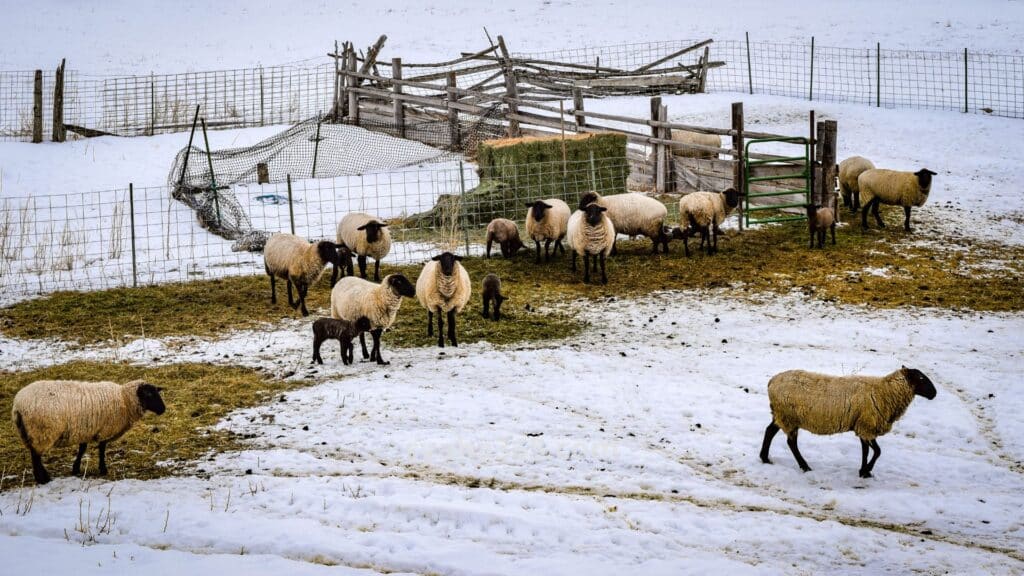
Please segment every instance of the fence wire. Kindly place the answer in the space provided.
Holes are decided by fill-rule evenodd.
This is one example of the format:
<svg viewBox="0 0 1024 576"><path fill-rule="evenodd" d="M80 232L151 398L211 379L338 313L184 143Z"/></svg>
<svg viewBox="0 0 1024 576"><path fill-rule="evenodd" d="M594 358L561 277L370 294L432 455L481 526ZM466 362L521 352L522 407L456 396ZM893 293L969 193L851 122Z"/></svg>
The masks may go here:
<svg viewBox="0 0 1024 576"><path fill-rule="evenodd" d="M603 194L623 193L630 168L624 158L593 161L537 163L505 167L482 178L475 166L451 160L437 164L330 178L293 178L290 194L286 182L265 184L243 183L215 192L226 217L230 205L255 229L270 232L293 232L311 240L336 239L336 225L349 212L368 212L390 221L394 244L383 264L421 263L446 248L462 254L481 255L485 224L500 216L518 221L522 230L527 202L559 196L573 206L581 191L594 189ZM175 186L107 190L82 193L3 198L0 207L0 305L60 290L95 290L264 273L262 254L240 249L237 243L211 232L209 224L188 205L174 198Z"/></svg>

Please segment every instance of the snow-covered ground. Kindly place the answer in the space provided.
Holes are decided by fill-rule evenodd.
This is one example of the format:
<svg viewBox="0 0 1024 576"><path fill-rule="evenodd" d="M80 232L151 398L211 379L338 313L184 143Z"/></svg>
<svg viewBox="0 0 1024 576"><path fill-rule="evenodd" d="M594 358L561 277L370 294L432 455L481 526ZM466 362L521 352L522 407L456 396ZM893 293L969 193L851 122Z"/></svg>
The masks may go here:
<svg viewBox="0 0 1024 576"><path fill-rule="evenodd" d="M1018 574L1024 571L1024 387L1024 315L908 310L882 311L774 296L752 303L703 292L668 292L644 298L573 304L593 325L573 340L501 348L479 343L440 354L434 348L386 351L391 367L343 366L332 353L323 368L309 368L308 323L298 320L200 342L150 340L79 350L57 343L0 339L0 365L20 370L73 359L235 362L316 379L316 386L288 394L287 401L236 412L218 425L253 437L247 450L196 463L194 477L112 482L59 477L49 486L0 493L0 572L90 573L430 573L463 574L895 573ZM50 67L66 56L75 69L97 74L171 72L321 59L336 37L364 46L386 32L388 51L421 61L444 59L487 41L482 29L504 34L515 52L695 37L803 42L813 34L820 45L1022 53L1024 6L1020 1L849 2L587 3L544 0L521 3L435 1L415 6L389 0L370 4L315 2L103 3L36 2L2 12L0 70ZM1024 124L1019 120L931 111L891 110L745 94L666 97L673 121L726 127L731 101L743 100L748 130L804 135L808 110L839 122L839 158L859 153L886 167L937 171L931 199L913 215L922 242L961 237L1024 244L1023 154ZM257 267L202 231L189 211L161 196L171 163L188 136L175 134L145 138L100 138L57 145L0 142L0 201L58 206L65 194L80 199L80 230L94 246L81 254L52 252L43 265L80 259L67 276L124 277L127 247L112 257L111 214L88 213L93 204L123 202L124 186L133 181L156 230L141 246L143 274L188 274L212 262L236 262L235 272ZM791 368L882 374L903 364L921 369L937 384L936 400L917 399L887 437L873 479L858 479L859 445L852 435L800 438L813 472L801 474L780 437L773 447L773 467L756 458L769 416L764 386L771 374ZM439 193L453 193L452 164L320 181L296 181L298 233L329 236L334 216L321 208L378 210L390 215L431 206ZM210 132L213 149L250 145L285 127ZM649 101L624 97L586 103L591 110L646 117ZM47 207L26 256L47 231L54 240L72 219ZM250 215L262 227L286 227L286 209L263 204ZM234 190L246 201L282 188L250 186ZM508 314L527 314L521 302L508 302ZM164 222L172 224L178 243L164 239Z"/></svg>
<svg viewBox="0 0 1024 576"><path fill-rule="evenodd" d="M1019 414L1024 407L1024 390L1013 384L1024 369L1020 314L967 315L937 312L851 310L794 296L754 303L729 301L713 294L669 292L634 301L615 301L579 308L593 326L573 341L513 349L477 344L439 354L433 348L385 351L393 366L383 371L366 364L344 367L332 357L322 369L309 369L306 326L299 321L272 332L240 333L224 340L169 347L150 341L147 350L168 360L223 362L226 352L272 370L298 366L323 382L267 406L235 412L219 426L254 437L250 449L195 464L211 477L109 483L63 478L36 490L29 514L14 513L30 490L10 491L0 497L0 535L0 547L15 553L22 537L49 540L59 559L74 563L98 555L127 567L129 554L157 562L143 547L178 552L167 560L186 570L203 568L212 555L244 553L386 571L447 574L708 573L936 572L1010 574L1024 570L1024 451ZM800 444L814 471L801 473L782 440L776 439L771 467L756 456L769 415L764 385L772 373L795 366L838 373L887 373L903 364L922 369L938 386L936 400L917 399L887 437L872 480L858 479L859 444L851 434L823 438L804 433ZM112 509L112 530L75 531L82 508L101 527ZM82 540L103 544L101 551L79 551ZM517 302L511 314L527 314ZM120 352L130 357L138 342Z"/></svg>

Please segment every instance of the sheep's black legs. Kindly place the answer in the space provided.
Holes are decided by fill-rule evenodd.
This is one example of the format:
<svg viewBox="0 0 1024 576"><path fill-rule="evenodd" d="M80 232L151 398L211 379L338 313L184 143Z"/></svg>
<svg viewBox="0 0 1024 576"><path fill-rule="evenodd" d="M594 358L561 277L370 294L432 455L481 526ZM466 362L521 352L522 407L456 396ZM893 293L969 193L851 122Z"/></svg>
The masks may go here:
<svg viewBox="0 0 1024 576"><path fill-rule="evenodd" d="M605 266L606 260L605 253L602 251L599 255L602 284L606 284L608 283Z"/></svg>
<svg viewBox="0 0 1024 576"><path fill-rule="evenodd" d="M489 317L489 308L490 300L486 295L483 299L483 309L482 314L483 318L488 319Z"/></svg>
<svg viewBox="0 0 1024 576"><path fill-rule="evenodd" d="M438 346L443 348L445 344L444 335L444 313L442 309L438 306L437 315L437 326Z"/></svg>
<svg viewBox="0 0 1024 576"><path fill-rule="evenodd" d="M862 467L859 473L861 478L868 478L872 477L872 473L873 467L880 455L881 451L876 439L871 439L870 444L873 451L872 458L867 462L867 452L869 444L869 441L861 440L862 446Z"/></svg>
<svg viewBox="0 0 1024 576"><path fill-rule="evenodd" d="M868 228L867 217L870 206L871 203L869 201L868 205L861 207L861 213L862 229L867 230Z"/></svg>
<svg viewBox="0 0 1024 576"><path fill-rule="evenodd" d="M99 460L99 467L98 471L100 475L105 476L107 475L107 468L105 458L105 454L107 443L105 442L101 442L98 444Z"/></svg>
<svg viewBox="0 0 1024 576"><path fill-rule="evenodd" d="M449 342L452 346L457 347L458 343L456 333L456 311L453 309L448 311L448 338Z"/></svg>
<svg viewBox="0 0 1024 576"><path fill-rule="evenodd" d="M309 315L309 313L305 303L305 300L308 293L308 285L301 283L296 283L296 289L298 293L298 304L301 309L301 313L304 317Z"/></svg>
<svg viewBox="0 0 1024 576"><path fill-rule="evenodd" d="M337 281L339 274L339 264L332 264L332 273L330 286L333 288Z"/></svg>
<svg viewBox="0 0 1024 576"><path fill-rule="evenodd" d="M557 255L559 250L560 250L562 255L564 255L566 251L563 244L561 239L560 238L555 241L555 255Z"/></svg>
<svg viewBox="0 0 1024 576"><path fill-rule="evenodd" d="M760 458L763 463L770 464L772 463L769 458L769 449L774 437L780 429L773 421L766 428L760 454Z"/></svg>
<svg viewBox="0 0 1024 576"><path fill-rule="evenodd" d="M371 334L373 338L373 351L371 355L378 365L386 365L391 364L382 359L380 344L382 329L376 329L371 331Z"/></svg>
<svg viewBox="0 0 1024 576"><path fill-rule="evenodd" d="M547 239L545 242L544 252L545 254L545 262L550 261L551 255L549 251L553 240ZM557 244L556 246L556 255L557 253Z"/></svg>
<svg viewBox="0 0 1024 576"><path fill-rule="evenodd" d="M810 229L809 240L809 249L813 249L814 247L816 232L817 231L812 228Z"/></svg>
<svg viewBox="0 0 1024 576"><path fill-rule="evenodd" d="M490 258L493 240L493 235L488 234L486 242L486 258ZM502 247L503 256L505 256L504 247Z"/></svg>
<svg viewBox="0 0 1024 576"><path fill-rule="evenodd" d="M904 207L905 217L904 228L906 232L911 232L912 230L910 223L911 207L907 206Z"/></svg>
<svg viewBox="0 0 1024 576"><path fill-rule="evenodd" d="M433 336L433 311L428 310L427 333L428 336Z"/></svg>
<svg viewBox="0 0 1024 576"><path fill-rule="evenodd" d="M374 265L374 281L379 282L380 282L380 264L379 260L375 260Z"/></svg>
<svg viewBox="0 0 1024 576"><path fill-rule="evenodd" d="M871 201L872 209L872 213L880 229L881 228L885 228L885 224L881 217L879 213L880 199L876 197Z"/></svg>
<svg viewBox="0 0 1024 576"><path fill-rule="evenodd" d="M688 247L688 239L690 235L688 227L682 234L684 243L684 252L686 257L690 257L690 253Z"/></svg>
<svg viewBox="0 0 1024 576"><path fill-rule="evenodd" d="M81 460L83 456L86 451L87 445L86 443L81 443L78 448L78 452L73 464L72 471L72 475L76 476L80 474Z"/></svg>
<svg viewBox="0 0 1024 576"><path fill-rule="evenodd" d="M577 270L577 252L574 250L572 257L571 271L575 273Z"/></svg>
<svg viewBox="0 0 1024 576"><path fill-rule="evenodd" d="M617 255L617 241L613 241L612 252L611 250L611 255ZM655 247L655 254L656 252L656 245Z"/></svg>
<svg viewBox="0 0 1024 576"><path fill-rule="evenodd" d="M293 296L292 287L292 283L290 279L286 280L287 286L287 290L288 300L289 306L294 309L298 307L298 302L294 301Z"/></svg>
<svg viewBox="0 0 1024 576"><path fill-rule="evenodd" d="M798 429L795 429L787 435L787 442L800 468L805 472L810 471L811 469L800 453L798 447L797 441Z"/></svg>
<svg viewBox="0 0 1024 576"><path fill-rule="evenodd" d="M360 333L359 337L362 350L362 354L363 360L370 359L370 354L367 347L365 340L365 333Z"/></svg>
<svg viewBox="0 0 1024 576"><path fill-rule="evenodd" d="M541 261L541 248L540 241L535 239L536 252L536 256L535 263L539 264Z"/></svg>
<svg viewBox="0 0 1024 576"><path fill-rule="evenodd" d="M343 346L342 351L342 357L344 365L351 365L354 361L354 345L352 341L349 341L346 346Z"/></svg>
<svg viewBox="0 0 1024 576"><path fill-rule="evenodd" d="M30 448L33 471L33 475L37 484L41 485L49 482L51 478L42 463L41 457L35 450Z"/></svg>
<svg viewBox="0 0 1024 576"><path fill-rule="evenodd" d="M492 320L496 321L500 321L501 312L500 314L501 300L497 298L494 303Z"/></svg>
<svg viewBox="0 0 1024 576"><path fill-rule="evenodd" d="M360 276L364 279L366 278L366 255L360 255L357 257L357 261L359 268L360 272Z"/></svg>
<svg viewBox="0 0 1024 576"><path fill-rule="evenodd" d="M276 295L276 284L275 280L276 280L274 275L268 273L270 278L271 292L272 292L271 299L271 304L277 304Z"/></svg>
<svg viewBox="0 0 1024 576"><path fill-rule="evenodd" d="M319 336L315 336L313 346L313 363L319 364L323 364L322 358L320 354L320 350L323 340Z"/></svg>
<svg viewBox="0 0 1024 576"><path fill-rule="evenodd" d="M836 227L834 221L830 228L831 232L831 237L833 246L834 245L836 245L835 231Z"/></svg>
<svg viewBox="0 0 1024 576"><path fill-rule="evenodd" d="M590 254L584 253L583 257L584 267L584 283L590 283L590 259L591 261Z"/></svg>

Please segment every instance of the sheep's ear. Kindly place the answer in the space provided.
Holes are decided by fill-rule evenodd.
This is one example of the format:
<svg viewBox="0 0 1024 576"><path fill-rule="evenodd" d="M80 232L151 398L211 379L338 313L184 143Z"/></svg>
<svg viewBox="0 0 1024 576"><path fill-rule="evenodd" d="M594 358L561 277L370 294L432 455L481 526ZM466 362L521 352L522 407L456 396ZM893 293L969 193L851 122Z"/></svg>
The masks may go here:
<svg viewBox="0 0 1024 576"><path fill-rule="evenodd" d="M367 224L366 226L365 224L357 228L357 231L362 231L366 229L367 228Z"/></svg>
<svg viewBox="0 0 1024 576"><path fill-rule="evenodd" d="M531 208L534 206L535 202L527 202L526 204L525 202L525 207L530 208Z"/></svg>
<svg viewBox="0 0 1024 576"><path fill-rule="evenodd" d="M457 261L462 261L463 259L463 257L459 255L454 255L454 259Z"/></svg>
<svg viewBox="0 0 1024 576"><path fill-rule="evenodd" d="M433 257L430 259L433 261L438 261L441 259L441 255L437 255Z"/></svg>
<svg viewBox="0 0 1024 576"><path fill-rule="evenodd" d="M164 391L164 388L162 387L155 387L156 391L159 393Z"/></svg>
<svg viewBox="0 0 1024 576"><path fill-rule="evenodd" d="M384 227L388 226L388 223L386 222L378 222L379 227Z"/></svg>

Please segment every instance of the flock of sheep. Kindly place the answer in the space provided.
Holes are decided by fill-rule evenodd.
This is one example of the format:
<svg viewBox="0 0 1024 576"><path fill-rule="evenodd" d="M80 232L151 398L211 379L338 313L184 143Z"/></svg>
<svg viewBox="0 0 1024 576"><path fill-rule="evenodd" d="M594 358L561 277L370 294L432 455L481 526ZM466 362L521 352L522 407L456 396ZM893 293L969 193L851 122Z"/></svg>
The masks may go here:
<svg viewBox="0 0 1024 576"><path fill-rule="evenodd" d="M276 279L286 280L289 305L308 315L305 301L310 287L321 277L327 265L333 265L329 318L319 318L313 322L313 362L324 363L319 351L324 340L339 340L343 364L354 362L354 338L359 337L363 358L382 365L381 334L395 323L403 297L415 297L428 312L427 334L432 337L436 313L438 346L457 345L456 318L470 300L471 282L460 256L444 251L425 264L414 286L402 273L380 277L380 262L390 252L391 236L385 221L367 213L350 213L338 225L336 241L312 242L288 233L272 234L264 248L265 270L271 281L271 302L276 304ZM719 192L694 192L679 200L679 227L666 226L667 208L659 201L636 192L605 196L592 192L584 193L575 212L560 199L539 200L526 204L525 233L535 244L536 262L540 264L542 243L545 261L565 250L563 239L572 251L572 271L576 271L577 257L583 258L584 282L591 282L591 268L607 284L605 258L615 253L616 235L645 236L653 242L653 253L667 252L670 239L682 239L689 257L688 238L698 234L709 255L715 253L721 224L739 203L739 193L732 189ZM820 435L854 431L862 445L861 477L869 477L880 452L876 438L888 432L916 395L931 399L937 394L932 382L918 370L904 367L886 376L834 376L791 370L774 376L767 385L772 419L766 430L759 458L768 464L771 439L782 429L796 461L804 472L810 469L797 447L797 433L801 428ZM51 480L40 457L54 447L79 445L72 471L77 476L88 441L99 443L99 474L106 474L105 450L107 443L120 437L148 411L160 415L166 410L158 388L140 380L121 385L110 382L37 381L20 390L13 399L12 418L20 438L30 453L35 480L41 485ZM870 161L855 155L837 166L840 192L847 207L860 210L865 230L870 209L880 227L885 227L877 212L880 203L904 206L906 231L910 231L910 209L926 202L934 173L926 168L913 173L875 169ZM495 218L487 227L486 256L497 241L503 256L510 258L524 246L515 221ZM825 229L830 229L835 244L835 208L809 205L807 211L811 240L823 248ZM500 277L489 273L483 280L483 315L498 321L503 300ZM374 282L367 280L367 258L374 259ZM361 278L354 275L353 256L358 260ZM372 350L367 351L365 332L372 336Z"/></svg>

